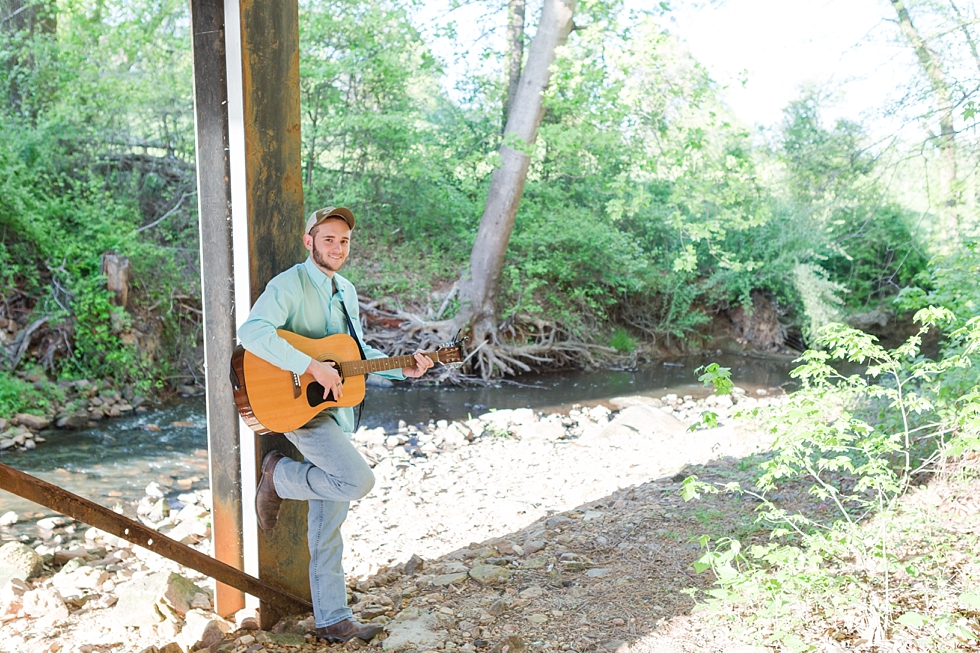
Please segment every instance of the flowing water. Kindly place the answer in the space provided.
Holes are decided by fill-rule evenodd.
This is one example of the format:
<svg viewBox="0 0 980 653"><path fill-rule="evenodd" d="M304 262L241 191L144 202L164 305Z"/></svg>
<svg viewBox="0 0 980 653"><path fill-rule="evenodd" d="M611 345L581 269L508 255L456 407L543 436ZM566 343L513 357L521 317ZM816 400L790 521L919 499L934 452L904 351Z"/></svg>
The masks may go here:
<svg viewBox="0 0 980 653"><path fill-rule="evenodd" d="M203 398L191 398L135 416L110 420L88 430L47 432L35 451L0 452L0 461L106 506L128 505L144 496L148 483L157 482L173 504L181 492L208 488L208 467L205 404ZM795 365L789 357L753 357L725 354L687 357L645 365L634 371L568 372L531 376L489 387L448 387L426 386L379 388L369 386L361 425L395 430L400 420L416 425L435 420L465 419L495 409L527 407L546 412L566 410L575 404L597 404L614 397L635 394L658 396L669 394L704 396L708 392L697 381L696 369L713 361L731 369L734 382L751 393L760 388L770 391L790 387L789 372ZM20 516L21 524L0 529L1 539L38 534L31 521L52 514L49 510L0 490L0 515L12 510Z"/></svg>

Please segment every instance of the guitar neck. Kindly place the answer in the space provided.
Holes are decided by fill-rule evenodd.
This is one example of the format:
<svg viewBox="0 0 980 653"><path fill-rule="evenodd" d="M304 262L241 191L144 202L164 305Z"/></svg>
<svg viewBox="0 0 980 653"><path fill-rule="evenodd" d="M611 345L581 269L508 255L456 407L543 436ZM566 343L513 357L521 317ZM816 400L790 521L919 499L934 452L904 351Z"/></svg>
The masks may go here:
<svg viewBox="0 0 980 653"><path fill-rule="evenodd" d="M341 373L344 378L402 368L415 367L416 363L414 355L406 355L366 360L340 362ZM421 352L434 362L439 362L438 352Z"/></svg>

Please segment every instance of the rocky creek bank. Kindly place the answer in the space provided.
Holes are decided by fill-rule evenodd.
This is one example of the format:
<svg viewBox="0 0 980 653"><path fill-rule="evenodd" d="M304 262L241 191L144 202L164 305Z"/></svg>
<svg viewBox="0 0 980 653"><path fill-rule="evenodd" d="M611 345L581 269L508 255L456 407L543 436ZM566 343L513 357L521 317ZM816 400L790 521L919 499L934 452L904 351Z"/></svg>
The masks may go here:
<svg viewBox="0 0 980 653"><path fill-rule="evenodd" d="M53 430L75 430L94 427L103 420L148 412L146 404L151 403L148 397L138 394L129 384L120 389L104 381L81 380L52 382L40 373L30 373L23 378L34 385L35 390L44 394L47 404L43 411L17 413L12 415L0 415L0 450L32 450L45 441L45 434ZM177 391L184 396L199 394L201 389L191 386L180 386Z"/></svg>
<svg viewBox="0 0 980 653"><path fill-rule="evenodd" d="M0 651L91 653L95 651L152 652L220 651L238 653L370 647L383 650L518 653L528 650L585 652L598 651L688 650L693 641L718 650L735 650L731 641L706 632L687 616L694 602L683 590L710 584L710 578L694 575L690 565L700 553L690 539L708 528L736 528L730 513L700 514L705 508L682 503L679 485L693 464L735 470L734 461L767 449L769 436L736 414L783 400L763 392L751 397L742 392L727 397L619 397L602 405L578 407L564 414L539 414L527 409L493 411L467 421L358 431L354 440L373 466L378 484L369 496L353 505L345 529L350 602L359 620L385 624L385 633L370 644L327 645L311 638L312 618L306 614L282 621L271 631L257 630L256 613L246 610L226 620L213 613L211 580L123 540L60 516L37 521L37 536L23 535L0 546ZM139 503L118 508L171 537L206 552L210 549L210 492L178 492L153 482ZM719 415L718 427L689 429L709 409Z"/></svg>

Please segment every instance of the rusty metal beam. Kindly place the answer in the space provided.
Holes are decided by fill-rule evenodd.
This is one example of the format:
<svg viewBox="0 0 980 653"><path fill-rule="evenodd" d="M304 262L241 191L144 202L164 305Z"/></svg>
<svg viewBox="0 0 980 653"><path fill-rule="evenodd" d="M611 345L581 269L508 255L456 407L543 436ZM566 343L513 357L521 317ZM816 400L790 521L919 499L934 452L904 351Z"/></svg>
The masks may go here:
<svg viewBox="0 0 980 653"><path fill-rule="evenodd" d="M147 549L215 579L220 582L257 597L262 601L267 602L288 613L300 613L312 611L312 606L309 602L259 580L170 538L138 522L118 514L109 509L54 485L8 466L0 463L0 488Z"/></svg>
<svg viewBox="0 0 980 653"><path fill-rule="evenodd" d="M231 401L232 391L227 371L236 338L233 251L232 242L227 73L225 53L225 27L224 0L190 0L194 75L196 144L202 288L210 482L213 502L212 519L213 557L239 570L244 570L241 453L239 443L239 420ZM216 587L215 610L220 616L229 616L246 606L242 591L220 583Z"/></svg>
<svg viewBox="0 0 980 653"><path fill-rule="evenodd" d="M229 98L232 209L234 226L236 293L239 323L272 277L304 259L306 254L301 241L304 211L301 164L298 1L294 0L225 0L226 39ZM243 499L245 506L246 569L253 570L253 557L258 576L270 584L304 597L310 597L308 569L309 557L306 534L307 502L284 501L277 528L270 532L257 532L251 505L260 460L268 450L279 449L296 458L299 452L282 436L253 436L242 430ZM283 614L276 606L262 602L259 616L263 627L272 626ZM247 284L242 279L247 268Z"/></svg>

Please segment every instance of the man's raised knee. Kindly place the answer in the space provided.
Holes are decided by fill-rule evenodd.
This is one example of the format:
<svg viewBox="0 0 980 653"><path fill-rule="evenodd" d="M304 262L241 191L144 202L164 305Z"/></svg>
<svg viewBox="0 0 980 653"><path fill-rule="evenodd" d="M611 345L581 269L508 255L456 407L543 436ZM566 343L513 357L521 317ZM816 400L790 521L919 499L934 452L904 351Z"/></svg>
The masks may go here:
<svg viewBox="0 0 980 653"><path fill-rule="evenodd" d="M375 477L370 468L366 468L366 473L362 475L357 484L352 490L355 496L352 496L351 500L357 500L362 498L371 492L375 484Z"/></svg>

